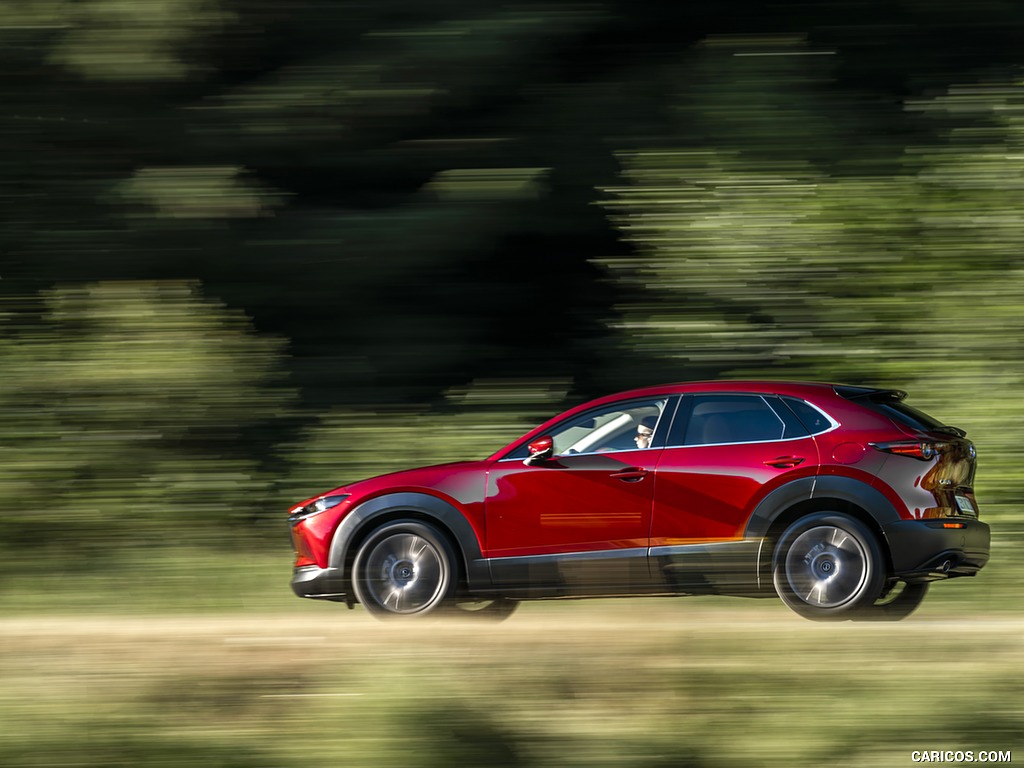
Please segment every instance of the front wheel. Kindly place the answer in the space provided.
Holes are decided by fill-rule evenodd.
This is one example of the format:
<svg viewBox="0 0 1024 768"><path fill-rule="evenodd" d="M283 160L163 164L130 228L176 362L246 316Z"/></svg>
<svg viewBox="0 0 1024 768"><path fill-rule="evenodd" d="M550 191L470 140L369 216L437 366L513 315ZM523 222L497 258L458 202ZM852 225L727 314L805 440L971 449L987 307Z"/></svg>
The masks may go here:
<svg viewBox="0 0 1024 768"><path fill-rule="evenodd" d="M820 513L799 519L789 526L778 541L773 558L773 582L778 595L793 611L806 618L816 620L842 620L850 618L860 609L873 604L881 592L885 577L882 554L875 536L858 520L842 513Z"/></svg>
<svg viewBox="0 0 1024 768"><path fill-rule="evenodd" d="M417 521L405 520L388 523L374 531L359 548L353 564L352 581L356 597L369 613L379 617L430 614L445 605L453 595L458 582L454 571L455 556L444 536L431 526Z"/></svg>

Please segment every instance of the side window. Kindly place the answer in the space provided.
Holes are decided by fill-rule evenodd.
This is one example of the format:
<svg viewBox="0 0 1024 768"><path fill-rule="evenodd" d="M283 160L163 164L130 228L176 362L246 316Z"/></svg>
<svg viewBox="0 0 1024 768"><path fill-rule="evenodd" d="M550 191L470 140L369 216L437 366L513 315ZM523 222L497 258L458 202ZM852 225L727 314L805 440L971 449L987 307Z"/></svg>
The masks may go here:
<svg viewBox="0 0 1024 768"><path fill-rule="evenodd" d="M782 439L791 439L801 437L809 436L809 432L802 423L779 397L765 396L766 401L784 423L784 427Z"/></svg>
<svg viewBox="0 0 1024 768"><path fill-rule="evenodd" d="M562 455L631 450L650 447L654 433L658 429L667 400L663 398L658 400L635 401L619 404L588 412L555 428L551 433L554 441L554 455Z"/></svg>
<svg viewBox="0 0 1024 768"><path fill-rule="evenodd" d="M789 413L785 419L780 414L782 408L778 406L778 411L769 404L769 400L776 400L756 395L697 395L692 398L690 415L681 440L670 438L670 444L691 446L702 445L773 441L806 435L805 431Z"/></svg>
<svg viewBox="0 0 1024 768"><path fill-rule="evenodd" d="M553 438L554 455L567 455L632 450L664 445L659 436L668 426L669 417L662 418L670 398L664 397L652 399L627 401L589 411L557 425L547 433ZM509 459L523 459L528 455L527 445L522 445L504 458Z"/></svg>
<svg viewBox="0 0 1024 768"><path fill-rule="evenodd" d="M555 455L565 455L630 450L649 447L654 444L653 440L637 441L638 433L652 434L667 427L668 418L662 420L661 416L668 402L668 397L646 400L636 400L592 410L557 425L548 432L553 438ZM524 458L529 454L524 444L507 456L508 459Z"/></svg>
<svg viewBox="0 0 1024 768"><path fill-rule="evenodd" d="M802 400L787 397L783 399L796 415L807 430L809 434L814 435L827 431L833 427L833 422L824 414L816 408Z"/></svg>

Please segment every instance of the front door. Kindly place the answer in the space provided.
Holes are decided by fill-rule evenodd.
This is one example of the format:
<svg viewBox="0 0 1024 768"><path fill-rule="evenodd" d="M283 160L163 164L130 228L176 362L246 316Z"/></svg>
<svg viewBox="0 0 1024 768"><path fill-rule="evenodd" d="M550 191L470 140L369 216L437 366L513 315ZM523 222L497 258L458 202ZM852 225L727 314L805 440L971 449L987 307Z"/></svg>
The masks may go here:
<svg viewBox="0 0 1024 768"><path fill-rule="evenodd" d="M519 455L494 462L488 474L486 503L486 548L495 584L535 584L549 582L577 592L598 592L618 584L648 581L647 554L654 496L654 473L662 450L656 447L658 428L667 428L660 418L669 398L655 398L606 406L573 418L551 430L555 452L551 458L527 465Z"/></svg>

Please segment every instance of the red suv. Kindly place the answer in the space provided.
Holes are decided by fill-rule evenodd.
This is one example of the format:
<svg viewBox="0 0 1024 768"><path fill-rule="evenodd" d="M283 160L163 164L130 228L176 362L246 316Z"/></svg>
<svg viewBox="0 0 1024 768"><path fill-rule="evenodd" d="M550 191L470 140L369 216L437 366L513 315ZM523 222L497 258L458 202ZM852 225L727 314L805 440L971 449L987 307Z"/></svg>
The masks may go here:
<svg viewBox="0 0 1024 768"><path fill-rule="evenodd" d="M814 383L732 381L678 384L641 389L601 398L557 416L486 459L409 470L346 485L298 504L289 515L296 558L292 586L298 596L355 603L380 616L460 612L496 618L507 616L521 600L562 597L719 594L758 597L778 596L797 613L811 619L900 619L918 607L932 581L976 574L989 559L990 527L980 521L974 491L975 449L963 432L904 404L905 392Z"/></svg>

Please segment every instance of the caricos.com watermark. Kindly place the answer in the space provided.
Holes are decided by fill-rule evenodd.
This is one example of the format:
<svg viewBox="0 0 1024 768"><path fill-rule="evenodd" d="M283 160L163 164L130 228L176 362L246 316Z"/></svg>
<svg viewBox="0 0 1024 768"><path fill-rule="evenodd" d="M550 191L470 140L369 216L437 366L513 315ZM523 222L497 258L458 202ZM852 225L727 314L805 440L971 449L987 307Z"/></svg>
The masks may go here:
<svg viewBox="0 0 1024 768"><path fill-rule="evenodd" d="M983 750L979 751L967 750L916 750L911 753L911 761L917 763L1012 763L1011 750L998 751L994 750Z"/></svg>

